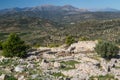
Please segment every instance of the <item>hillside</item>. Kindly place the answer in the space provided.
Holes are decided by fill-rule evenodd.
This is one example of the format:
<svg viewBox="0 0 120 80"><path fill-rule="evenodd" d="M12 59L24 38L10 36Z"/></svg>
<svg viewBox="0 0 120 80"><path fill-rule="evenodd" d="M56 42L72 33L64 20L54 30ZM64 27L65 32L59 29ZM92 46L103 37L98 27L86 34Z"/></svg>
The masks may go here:
<svg viewBox="0 0 120 80"><path fill-rule="evenodd" d="M118 41L119 43L120 36L119 38L120 32L120 19L115 19L111 20L92 20L81 22L77 22L74 24L70 24L66 25L65 29L64 30L65 33L71 35L75 36L76 38L80 38L80 36L84 36L89 38L90 39L94 40L97 39L101 39L113 41Z"/></svg>
<svg viewBox="0 0 120 80"><path fill-rule="evenodd" d="M16 32L27 42L31 44L36 44L36 42L44 43L44 41L49 42L45 40L49 39L47 40L49 40L51 35L54 35L57 31L58 29L56 28L61 26L60 25L56 23L49 20L44 19L40 18L26 17L22 16L16 17L17 16L12 17L8 17L8 16L6 17L0 17L0 39L5 39L9 33L14 32Z"/></svg>
<svg viewBox="0 0 120 80"><path fill-rule="evenodd" d="M120 36L119 38L120 32L120 19L108 20L92 20L80 22L77 22L73 24L67 24L61 25L58 23L53 22L48 20L37 18L32 18L28 17L24 18L21 17L17 18L10 18L0 19L0 35L1 33L0 39L5 39L6 35L7 35L11 32L16 32L27 42L28 42L33 45L37 44L47 46L45 45L54 44L56 45L63 44L67 35L72 35L77 40L79 40L79 38L84 36L85 37L89 38L90 40L101 39L113 41L119 43L120 43Z"/></svg>

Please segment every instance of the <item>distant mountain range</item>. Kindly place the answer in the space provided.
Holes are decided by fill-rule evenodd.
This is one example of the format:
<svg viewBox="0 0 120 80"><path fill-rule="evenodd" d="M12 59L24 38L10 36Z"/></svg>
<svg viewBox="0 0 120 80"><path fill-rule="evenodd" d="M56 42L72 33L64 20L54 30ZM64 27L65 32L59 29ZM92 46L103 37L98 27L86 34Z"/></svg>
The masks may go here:
<svg viewBox="0 0 120 80"><path fill-rule="evenodd" d="M71 5L58 6L52 5L42 5L40 6L32 7L18 8L18 7L6 9L0 10L0 13L3 14L8 13L12 13L24 11L30 11L34 12L47 11L63 11L76 12L113 12L120 11L120 10L115 9L111 8L99 9L80 9L75 7Z"/></svg>
<svg viewBox="0 0 120 80"><path fill-rule="evenodd" d="M31 17L42 18L51 20L55 22L64 23L68 23L80 21L95 19L99 20L100 19L109 19L120 18L120 11L116 9L109 8L101 9L80 9L75 7L71 5L58 6L52 5L40 5L42 6L31 7L19 8L15 7L17 8L12 8L0 10L0 18L8 19L6 18L9 17L13 18L27 17Z"/></svg>

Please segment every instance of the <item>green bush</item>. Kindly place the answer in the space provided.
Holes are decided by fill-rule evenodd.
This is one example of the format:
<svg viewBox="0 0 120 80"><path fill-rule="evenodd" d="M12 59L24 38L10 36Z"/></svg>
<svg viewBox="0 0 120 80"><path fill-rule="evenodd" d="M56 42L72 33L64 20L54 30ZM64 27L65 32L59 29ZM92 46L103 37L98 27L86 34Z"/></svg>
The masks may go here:
<svg viewBox="0 0 120 80"><path fill-rule="evenodd" d="M2 55L6 57L24 57L26 55L26 51L28 48L28 46L23 42L25 41L22 41L18 35L14 33L11 33L6 41L4 42L3 43L2 48L3 46L3 51Z"/></svg>
<svg viewBox="0 0 120 80"><path fill-rule="evenodd" d="M119 51L119 47L114 44L110 42L105 41L101 41L103 42L100 42L96 45L95 50L100 56L106 59L110 59L116 56L117 56L117 55Z"/></svg>
<svg viewBox="0 0 120 80"><path fill-rule="evenodd" d="M71 36L67 36L66 39L65 43L68 45L70 45L75 42L75 39Z"/></svg>

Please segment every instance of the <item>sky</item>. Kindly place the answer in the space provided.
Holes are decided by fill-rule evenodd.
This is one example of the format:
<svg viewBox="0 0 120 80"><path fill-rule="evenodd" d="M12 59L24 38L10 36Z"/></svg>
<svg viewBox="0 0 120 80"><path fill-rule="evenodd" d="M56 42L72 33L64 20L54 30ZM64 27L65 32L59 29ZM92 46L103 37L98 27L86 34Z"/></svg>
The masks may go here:
<svg viewBox="0 0 120 80"><path fill-rule="evenodd" d="M48 4L60 6L65 5L69 5L67 4L72 5L79 8L95 9L97 9L110 8L119 9L120 11L120 0L0 0L0 9L10 8L17 7L23 8L24 7L30 7L43 5Z"/></svg>

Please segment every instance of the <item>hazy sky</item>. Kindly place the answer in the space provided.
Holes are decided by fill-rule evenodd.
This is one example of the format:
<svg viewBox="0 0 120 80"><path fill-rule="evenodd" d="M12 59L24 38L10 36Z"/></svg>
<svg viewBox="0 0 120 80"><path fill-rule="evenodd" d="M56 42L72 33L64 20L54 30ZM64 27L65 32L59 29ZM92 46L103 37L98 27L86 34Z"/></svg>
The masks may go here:
<svg viewBox="0 0 120 80"><path fill-rule="evenodd" d="M76 7L82 8L86 8L90 9L95 8L111 8L120 9L120 0L0 0L0 9L8 8L19 7L28 7L37 6L45 4L61 5L64 5L68 4L72 5Z"/></svg>

